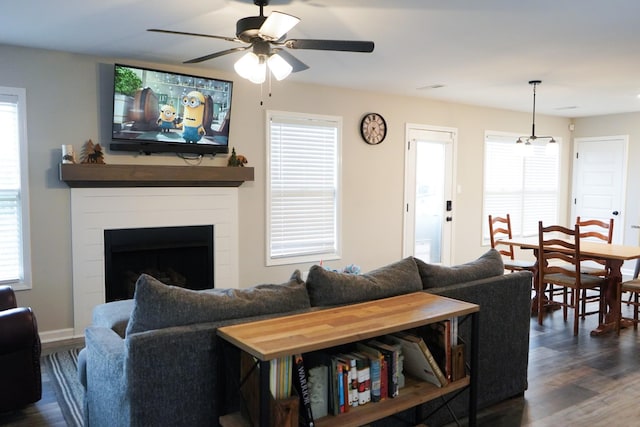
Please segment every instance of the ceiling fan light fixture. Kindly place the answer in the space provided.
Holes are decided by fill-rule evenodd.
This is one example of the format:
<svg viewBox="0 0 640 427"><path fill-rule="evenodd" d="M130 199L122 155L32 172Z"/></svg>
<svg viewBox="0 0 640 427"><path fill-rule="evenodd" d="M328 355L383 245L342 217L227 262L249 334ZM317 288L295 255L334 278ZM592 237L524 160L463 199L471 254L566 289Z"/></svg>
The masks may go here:
<svg viewBox="0 0 640 427"><path fill-rule="evenodd" d="M261 84L265 82L266 78L266 73L267 65L263 58L260 58L259 63L255 65L254 69L248 79L253 83L257 84Z"/></svg>
<svg viewBox="0 0 640 427"><path fill-rule="evenodd" d="M284 58L278 54L272 54L267 61L267 64L272 73L277 80L280 81L284 79L292 72L293 68Z"/></svg>
<svg viewBox="0 0 640 427"><path fill-rule="evenodd" d="M258 34L262 39L272 41L278 40L284 36L291 29L300 22L300 19L294 16L280 12L275 11L270 14L266 20L261 26Z"/></svg>
<svg viewBox="0 0 640 427"><path fill-rule="evenodd" d="M235 71L243 78L250 79L256 68L259 64L260 60L258 56L252 52L248 52L235 62L234 67Z"/></svg>

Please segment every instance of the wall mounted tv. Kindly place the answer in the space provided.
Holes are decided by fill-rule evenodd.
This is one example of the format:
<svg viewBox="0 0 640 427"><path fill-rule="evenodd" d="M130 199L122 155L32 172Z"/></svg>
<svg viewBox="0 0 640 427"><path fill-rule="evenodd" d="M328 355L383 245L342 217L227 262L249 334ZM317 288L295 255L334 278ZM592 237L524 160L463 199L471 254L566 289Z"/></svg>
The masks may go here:
<svg viewBox="0 0 640 427"><path fill-rule="evenodd" d="M113 121L111 150L120 151L132 151L148 154L160 152L187 153L202 155L209 154L228 153L232 89L233 82L229 81L124 65L114 64Z"/></svg>

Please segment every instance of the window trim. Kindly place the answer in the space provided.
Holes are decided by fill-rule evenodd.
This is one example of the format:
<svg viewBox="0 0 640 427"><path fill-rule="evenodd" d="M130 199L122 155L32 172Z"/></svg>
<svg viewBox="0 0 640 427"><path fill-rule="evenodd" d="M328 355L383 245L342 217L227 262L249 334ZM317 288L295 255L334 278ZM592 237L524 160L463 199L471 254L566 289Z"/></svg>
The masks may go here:
<svg viewBox="0 0 640 427"><path fill-rule="evenodd" d="M342 258L342 142L343 122L342 117L338 116L293 112L273 110L267 110L265 125L266 144L265 203L266 210L265 239L265 258L267 266L271 266L337 260ZM318 254L314 254L294 256L272 257L271 252L271 203L272 199L271 182L271 120L278 117L296 121L311 121L334 122L337 130L336 165L336 193L335 208L336 220L335 251Z"/></svg>
<svg viewBox="0 0 640 427"><path fill-rule="evenodd" d="M32 289L32 274L31 251L30 227L29 184L27 127L26 88L5 87L0 86L0 94L17 97L19 147L20 165L20 211L21 259L20 278L15 280L0 282L0 284L10 284L15 291Z"/></svg>

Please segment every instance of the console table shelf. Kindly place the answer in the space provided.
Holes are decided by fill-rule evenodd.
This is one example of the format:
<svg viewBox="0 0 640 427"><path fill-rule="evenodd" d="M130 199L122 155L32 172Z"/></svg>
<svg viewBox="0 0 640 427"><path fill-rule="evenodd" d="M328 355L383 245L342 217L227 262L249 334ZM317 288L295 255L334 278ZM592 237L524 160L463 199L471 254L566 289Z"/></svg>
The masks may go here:
<svg viewBox="0 0 640 427"><path fill-rule="evenodd" d="M120 165L88 164L60 164L59 173L60 180L65 182L69 187L76 188L132 187L237 187L246 181L254 181L254 168L248 167L179 166L153 165Z"/></svg>
<svg viewBox="0 0 640 427"><path fill-rule="evenodd" d="M258 359L260 367L260 402L261 426L267 426L269 418L269 360L298 353L307 353L365 340L391 333L417 328L454 317L471 316L470 372L468 376L441 388L426 382L414 380L408 377L405 387L401 389L398 397L353 408L348 412L335 416L330 415L316 420L315 425L320 427L335 425L354 427L389 416L466 387L470 387L469 410L469 426L475 426L476 418L478 342L478 305L423 292L418 292L399 296L338 307L218 328L218 335L226 341Z"/></svg>

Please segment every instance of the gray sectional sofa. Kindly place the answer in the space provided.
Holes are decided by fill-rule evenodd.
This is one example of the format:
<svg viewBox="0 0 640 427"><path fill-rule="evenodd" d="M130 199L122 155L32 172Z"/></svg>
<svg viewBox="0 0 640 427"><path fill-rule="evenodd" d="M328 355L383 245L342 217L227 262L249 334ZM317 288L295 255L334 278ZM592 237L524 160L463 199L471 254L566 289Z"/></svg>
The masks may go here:
<svg viewBox="0 0 640 427"><path fill-rule="evenodd" d="M226 325L420 291L429 292L480 304L480 339L478 401L480 408L523 394L527 387L531 273L525 272L503 274L502 260L496 250L490 250L477 260L454 267L432 265L410 257L361 275L336 273L317 266L311 267L305 283L297 270L288 282L281 284L260 285L247 289L220 289L194 291L168 286L145 274L138 279L134 299L100 305L94 309L92 325L85 331L86 346L81 353L78 367L80 379L85 388L85 421L88 426L185 426L218 425L218 416L240 409L236 380L228 372L238 372L239 350L221 343L216 334L217 328ZM454 412L465 415L467 395L463 394L453 402ZM429 419L429 425L440 425L451 421L444 410ZM463 337L471 335L466 324L459 329ZM434 405L423 405L423 415L431 411ZM393 425L395 420L386 420L383 425Z"/></svg>

